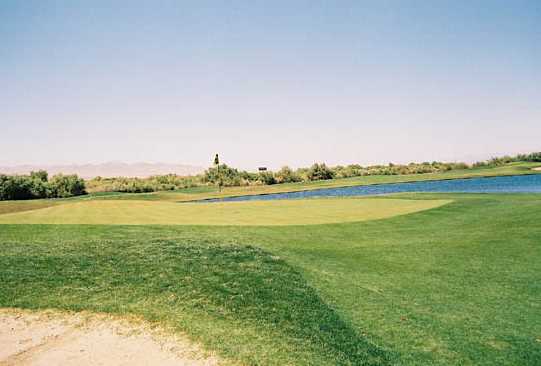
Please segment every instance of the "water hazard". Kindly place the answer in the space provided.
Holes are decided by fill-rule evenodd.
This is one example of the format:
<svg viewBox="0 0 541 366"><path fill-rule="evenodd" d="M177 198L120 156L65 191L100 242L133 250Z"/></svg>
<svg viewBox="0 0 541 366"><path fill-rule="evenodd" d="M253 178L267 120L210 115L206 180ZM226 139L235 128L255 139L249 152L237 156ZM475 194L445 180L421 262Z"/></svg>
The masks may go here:
<svg viewBox="0 0 541 366"><path fill-rule="evenodd" d="M250 195L208 200L209 201L238 201L261 200L292 199L296 199L320 197L335 197L356 196L375 195L395 193L418 192L459 193L541 193L541 174L533 174L529 175L507 176L461 179L427 181L370 185L333 188L327 188L303 191L257 195Z"/></svg>

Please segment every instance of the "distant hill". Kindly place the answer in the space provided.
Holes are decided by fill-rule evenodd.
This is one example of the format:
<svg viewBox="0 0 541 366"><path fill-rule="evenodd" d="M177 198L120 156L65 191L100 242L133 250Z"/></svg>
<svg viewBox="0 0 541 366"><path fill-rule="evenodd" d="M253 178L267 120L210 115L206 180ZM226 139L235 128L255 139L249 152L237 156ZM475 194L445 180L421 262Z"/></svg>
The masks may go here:
<svg viewBox="0 0 541 366"><path fill-rule="evenodd" d="M28 174L29 172L42 169L48 171L51 176L58 173L69 174L76 174L86 179L93 178L97 176L106 177L117 177L121 176L128 177L146 177L154 175L161 175L173 173L179 175L194 175L203 172L205 168L196 166L181 164L153 163L136 163L106 162L108 163L92 164L52 165L28 165L6 166L0 166L0 173L5 174Z"/></svg>

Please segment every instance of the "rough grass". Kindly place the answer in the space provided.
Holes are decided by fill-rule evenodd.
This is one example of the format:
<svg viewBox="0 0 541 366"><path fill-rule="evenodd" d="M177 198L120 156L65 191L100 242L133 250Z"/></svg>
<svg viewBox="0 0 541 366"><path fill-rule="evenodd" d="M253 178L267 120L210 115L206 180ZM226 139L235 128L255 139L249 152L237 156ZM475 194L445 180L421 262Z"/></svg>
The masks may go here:
<svg viewBox="0 0 541 366"><path fill-rule="evenodd" d="M192 244L189 240L90 240L84 235L71 235L67 238L45 244L23 244L17 241L3 242L0 258L0 305L24 308L56 308L70 310L87 310L119 314L134 313L185 331L212 348L218 348L224 356L247 364L296 365L328 364L343 365L379 365L388 363L389 355L374 345L348 324L330 307L322 301L315 290L307 284L301 274L280 258L253 246L222 246L204 239Z"/></svg>
<svg viewBox="0 0 541 366"><path fill-rule="evenodd" d="M21 224L104 224L143 225L147 224L192 225L296 225L347 222L380 219L436 207L451 201L448 200L416 200L364 198L348 199L322 199L250 202L198 203L180 203L137 201L83 201L32 211L0 215L0 223Z"/></svg>

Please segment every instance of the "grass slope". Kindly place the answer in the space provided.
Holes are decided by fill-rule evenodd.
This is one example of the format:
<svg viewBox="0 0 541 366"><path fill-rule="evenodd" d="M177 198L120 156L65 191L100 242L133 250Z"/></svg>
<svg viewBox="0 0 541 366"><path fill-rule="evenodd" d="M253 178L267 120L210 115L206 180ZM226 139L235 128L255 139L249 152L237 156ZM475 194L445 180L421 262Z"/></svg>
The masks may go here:
<svg viewBox="0 0 541 366"><path fill-rule="evenodd" d="M54 206L58 204L58 202L51 200L28 200L26 201L0 201L0 215L5 214L11 213L28 211L40 209Z"/></svg>
<svg viewBox="0 0 541 366"><path fill-rule="evenodd" d="M142 225L146 224L193 225L296 225L359 221L385 218L432 208L448 203L450 200L417 200L364 198L348 199L321 199L255 202L235 202L204 204L200 203L181 203L134 201L85 201L61 205L43 209L0 215L0 223L21 224L107 224Z"/></svg>
<svg viewBox="0 0 541 366"><path fill-rule="evenodd" d="M296 365L328 364L345 365L379 365L388 363L388 355L343 321L332 308L325 304L299 273L282 259L253 246L223 245L203 239L193 243L185 238L178 240L135 240L129 235L113 241L92 238L92 229L68 231L58 236L53 226L39 231L46 243L22 244L14 239L3 243L0 258L0 305L24 308L55 308L71 310L88 310L121 314L139 314L152 321L159 321L174 329L188 330L192 336L228 357L247 364ZM48 241L47 234L61 240Z"/></svg>
<svg viewBox="0 0 541 366"><path fill-rule="evenodd" d="M360 329L368 329L380 345L387 346L400 353L400 365L541 365L541 223L541 195L425 195L426 198L455 198L454 202L440 208L385 220L360 223L313 227L309 233L300 234L284 228L253 234L260 235L262 245L286 257L289 262L303 269L306 276L324 294L323 298L341 310L344 317Z"/></svg>
<svg viewBox="0 0 541 366"><path fill-rule="evenodd" d="M415 194L402 197L417 199L453 199L452 203L433 209L383 220L308 226L137 226L77 225L0 225L0 306L43 308L83 309L135 314L187 333L221 355L253 365L395 364L400 365L540 365L541 359L541 195L529 194L470 195L458 194Z"/></svg>

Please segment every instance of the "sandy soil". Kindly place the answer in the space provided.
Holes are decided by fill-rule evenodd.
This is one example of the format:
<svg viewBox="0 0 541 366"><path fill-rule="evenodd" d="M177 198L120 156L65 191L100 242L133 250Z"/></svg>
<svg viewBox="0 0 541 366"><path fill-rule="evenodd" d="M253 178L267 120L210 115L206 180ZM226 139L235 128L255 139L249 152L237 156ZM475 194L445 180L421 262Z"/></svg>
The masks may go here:
<svg viewBox="0 0 541 366"><path fill-rule="evenodd" d="M180 337L167 336L162 332L151 328L142 322L125 321L102 315L78 314L64 314L53 312L31 312L8 309L0 309L0 366L17 365L32 365L37 366L54 365L75 366L98 365L128 365L132 366L153 365L167 366L178 365L203 366L219 365L218 358L210 356L205 356L197 346Z"/></svg>
<svg viewBox="0 0 541 366"><path fill-rule="evenodd" d="M541 171L541 167L535 167L537 168L532 168L532 170L539 171Z"/></svg>

